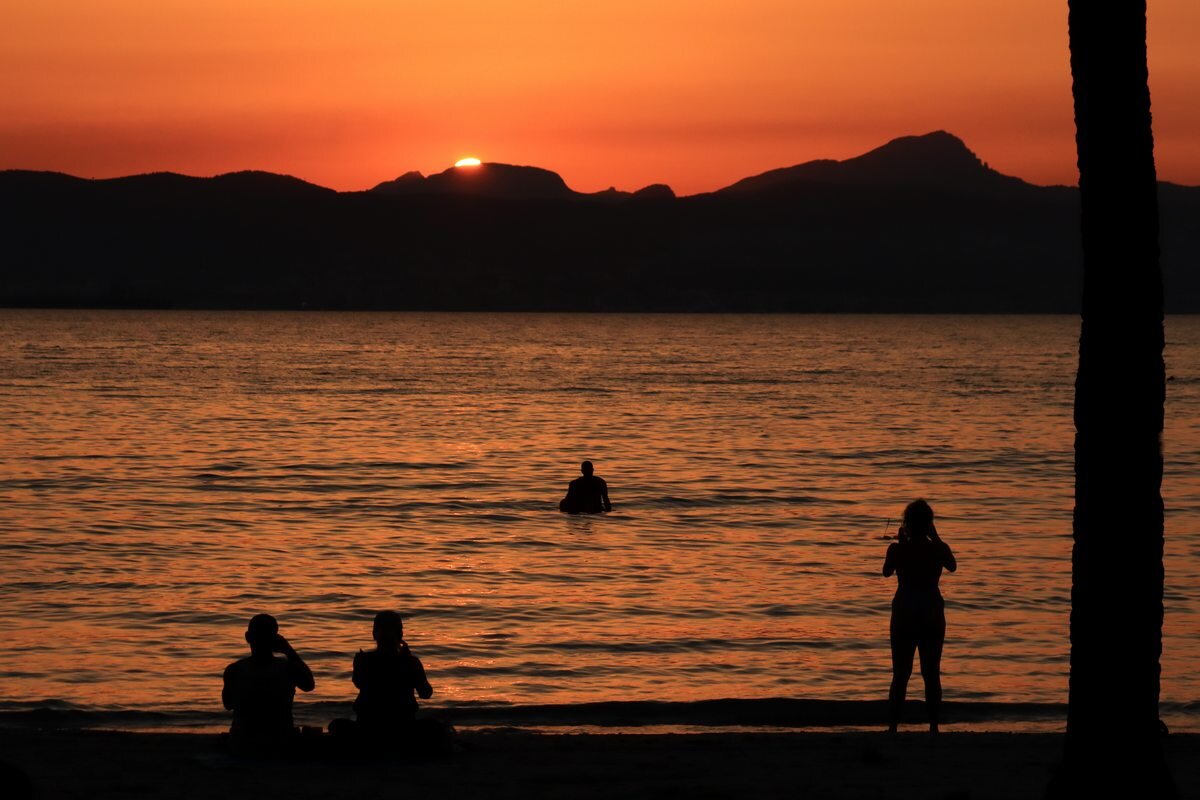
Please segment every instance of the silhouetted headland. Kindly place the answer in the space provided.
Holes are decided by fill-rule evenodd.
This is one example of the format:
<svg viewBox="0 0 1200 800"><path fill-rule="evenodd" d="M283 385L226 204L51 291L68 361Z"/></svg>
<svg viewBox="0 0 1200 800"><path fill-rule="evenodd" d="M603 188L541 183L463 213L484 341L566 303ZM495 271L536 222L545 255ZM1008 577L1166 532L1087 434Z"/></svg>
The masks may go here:
<svg viewBox="0 0 1200 800"><path fill-rule="evenodd" d="M1073 187L1033 185L993 170L950 133L905 137L845 161L818 160L764 173L707 194L679 197L662 184L631 191L575 192L554 171L492 163L425 176L413 171L363 192L336 192L290 177L252 171L199 179L166 173L100 180L24 171L0 172L0 307L88 307L591 311L860 312L1077 312L1081 274L1078 191ZM1200 188L1160 183L1168 312L1200 312Z"/></svg>
<svg viewBox="0 0 1200 800"><path fill-rule="evenodd" d="M437 174L425 177L418 172L410 172L393 181L381 183L372 189L372 193L404 196L413 195L445 195L507 199L538 199L549 200L570 198L574 194L560 176L551 171L535 167L490 163L471 168L451 168Z"/></svg>

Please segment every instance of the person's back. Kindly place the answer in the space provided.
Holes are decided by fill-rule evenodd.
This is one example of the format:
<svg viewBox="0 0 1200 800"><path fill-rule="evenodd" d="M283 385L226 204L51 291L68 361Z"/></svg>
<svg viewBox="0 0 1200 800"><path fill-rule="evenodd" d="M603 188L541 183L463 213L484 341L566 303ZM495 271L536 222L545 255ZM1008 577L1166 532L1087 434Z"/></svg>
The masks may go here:
<svg viewBox="0 0 1200 800"><path fill-rule="evenodd" d="M590 461L584 461L581 466L582 475L569 483L567 495L560 503L560 510L569 513L598 513L613 510L608 495L607 483L601 478L593 474L593 466Z"/></svg>
<svg viewBox="0 0 1200 800"><path fill-rule="evenodd" d="M911 599L916 602L923 602L934 598L941 599L939 584L943 569L953 557L948 546L940 540L924 539L912 539L891 544L885 561L890 562L895 570L898 582L896 596L902 600Z"/></svg>
<svg viewBox="0 0 1200 800"><path fill-rule="evenodd" d="M402 725L414 719L418 708L414 693L428 685L420 660L406 651L373 650L358 653L354 659L353 682L360 692L353 705L359 722L370 727L384 728Z"/></svg>
<svg viewBox="0 0 1200 800"><path fill-rule="evenodd" d="M403 639L403 620L395 611L383 611L376 615L372 633L378 647L370 651L360 651L354 658L352 681L360 691L354 703L356 720L338 719L330 723L330 731L342 745L358 756L447 754L453 750L454 729L434 718L416 718L417 706L414 692L423 699L431 698L433 692L420 659L413 655Z"/></svg>
<svg viewBox="0 0 1200 800"><path fill-rule="evenodd" d="M284 743L295 733L292 706L296 687L309 692L315 687L312 674L297 653L278 632L278 625L273 617L263 614L251 619L245 637L251 648L251 655L230 664L225 670L222 697L225 708L233 712L230 734L236 747L273 747Z"/></svg>
<svg viewBox="0 0 1200 800"><path fill-rule="evenodd" d="M418 708L414 692L425 698L432 696L432 688L427 680L421 660L413 655L403 640L403 622L396 612L385 611L376 616L373 632L378 647L371 651L360 651L354 658L352 681L360 692L353 705L358 723L374 733L388 733L401 732L413 722Z"/></svg>
<svg viewBox="0 0 1200 800"><path fill-rule="evenodd" d="M568 490L568 504L578 511L585 513L598 513L604 510L603 498L607 493L607 486L605 481L597 476L591 475L586 475L571 481Z"/></svg>
<svg viewBox="0 0 1200 800"><path fill-rule="evenodd" d="M940 665L946 630L944 603L939 587L942 570L956 571L957 564L951 549L938 537L932 508L923 500L916 500L906 507L899 541L888 546L882 571L886 578L896 573L898 585L893 599L889 633L893 665L893 678L889 693L889 731L896 732L900 720L915 651L919 652L931 732L938 731L941 698Z"/></svg>

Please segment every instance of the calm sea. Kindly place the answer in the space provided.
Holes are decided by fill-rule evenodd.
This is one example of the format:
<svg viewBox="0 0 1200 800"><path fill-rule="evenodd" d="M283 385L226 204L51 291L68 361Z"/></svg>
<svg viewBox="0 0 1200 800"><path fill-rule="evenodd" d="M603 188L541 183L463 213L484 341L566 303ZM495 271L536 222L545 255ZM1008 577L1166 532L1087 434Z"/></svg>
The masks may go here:
<svg viewBox="0 0 1200 800"><path fill-rule="evenodd" d="M46 706L132 720L155 711L218 724L221 669L245 651L242 633L249 615L269 611L317 674L314 702L331 713L355 696L348 671L378 609L395 608L407 617L407 638L428 669L440 707L738 698L879 699L889 683L888 614L894 583L879 576L887 536L906 501L928 497L961 568L943 579L949 625L943 674L948 700L1060 704L1066 700L1072 492L1072 402L1078 321L1065 317L657 316L2 311L0 315L0 709L10 712ZM1162 693L1168 719L1195 728L1200 711L1200 317L1168 320L1167 583ZM585 457L609 483L615 512L591 519L560 515L555 506Z"/></svg>

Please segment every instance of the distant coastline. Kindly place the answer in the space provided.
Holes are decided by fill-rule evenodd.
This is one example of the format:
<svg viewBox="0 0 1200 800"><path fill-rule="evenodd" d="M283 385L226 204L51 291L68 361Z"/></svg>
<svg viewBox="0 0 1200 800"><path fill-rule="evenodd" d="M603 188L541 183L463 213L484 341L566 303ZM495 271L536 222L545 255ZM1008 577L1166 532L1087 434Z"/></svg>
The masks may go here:
<svg viewBox="0 0 1200 800"><path fill-rule="evenodd" d="M100 180L26 171L0 172L0 307L614 312L959 313L1073 313L1079 310L1082 272L1075 187L1032 185L987 167L957 136L940 132L898 139L854 159L814 161L761 174L712 193L678 197L666 186L578 194L549 170L498 164L452 169L429 177L412 172L367 191L339 193L287 176L252 171L201 179L166 173ZM1160 190L1166 306L1169 313L1200 313L1200 188L1163 183Z"/></svg>

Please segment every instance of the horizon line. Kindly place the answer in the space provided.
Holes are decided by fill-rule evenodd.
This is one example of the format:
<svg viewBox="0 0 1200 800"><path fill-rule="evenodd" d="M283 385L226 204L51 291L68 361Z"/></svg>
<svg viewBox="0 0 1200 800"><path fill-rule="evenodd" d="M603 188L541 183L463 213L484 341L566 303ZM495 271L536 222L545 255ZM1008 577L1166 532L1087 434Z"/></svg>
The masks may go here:
<svg viewBox="0 0 1200 800"><path fill-rule="evenodd" d="M531 164L519 164L503 161L486 160L477 165L459 167L453 163L438 172L425 173L418 170L406 170L364 188L338 189L318 183L289 172L278 172L250 167L206 174L194 174L167 169L102 176L85 176L54 169L34 169L22 167L0 167L0 172L25 172L62 175L78 180L93 181L106 181L157 175L171 175L200 180L206 180L241 174L261 174L293 179L314 187L340 194L367 193L381 185L414 173L424 178L456 169L475 169L479 166L500 165L544 170L558 176L572 193L587 196L613 191L631 193L653 186L666 186L675 194L675 188L666 183L655 181L630 189L619 189L614 185L595 191L574 190L559 171L550 168ZM676 200L712 194L728 188L743 180L816 162L828 161L840 164L873 152L900 140L924 138L938 134L947 134L960 142L984 167L1004 176L1017 179L1039 188L1078 188L1078 183L1035 183L1023 177L1001 172L990 166L989 162L968 146L962 138L942 128L920 134L905 134L888 139L882 144L853 156L841 159L818 157L770 168L735 179L731 182L708 190L676 195ZM1158 182L1193 188L1191 184L1183 184L1159 178Z"/></svg>

